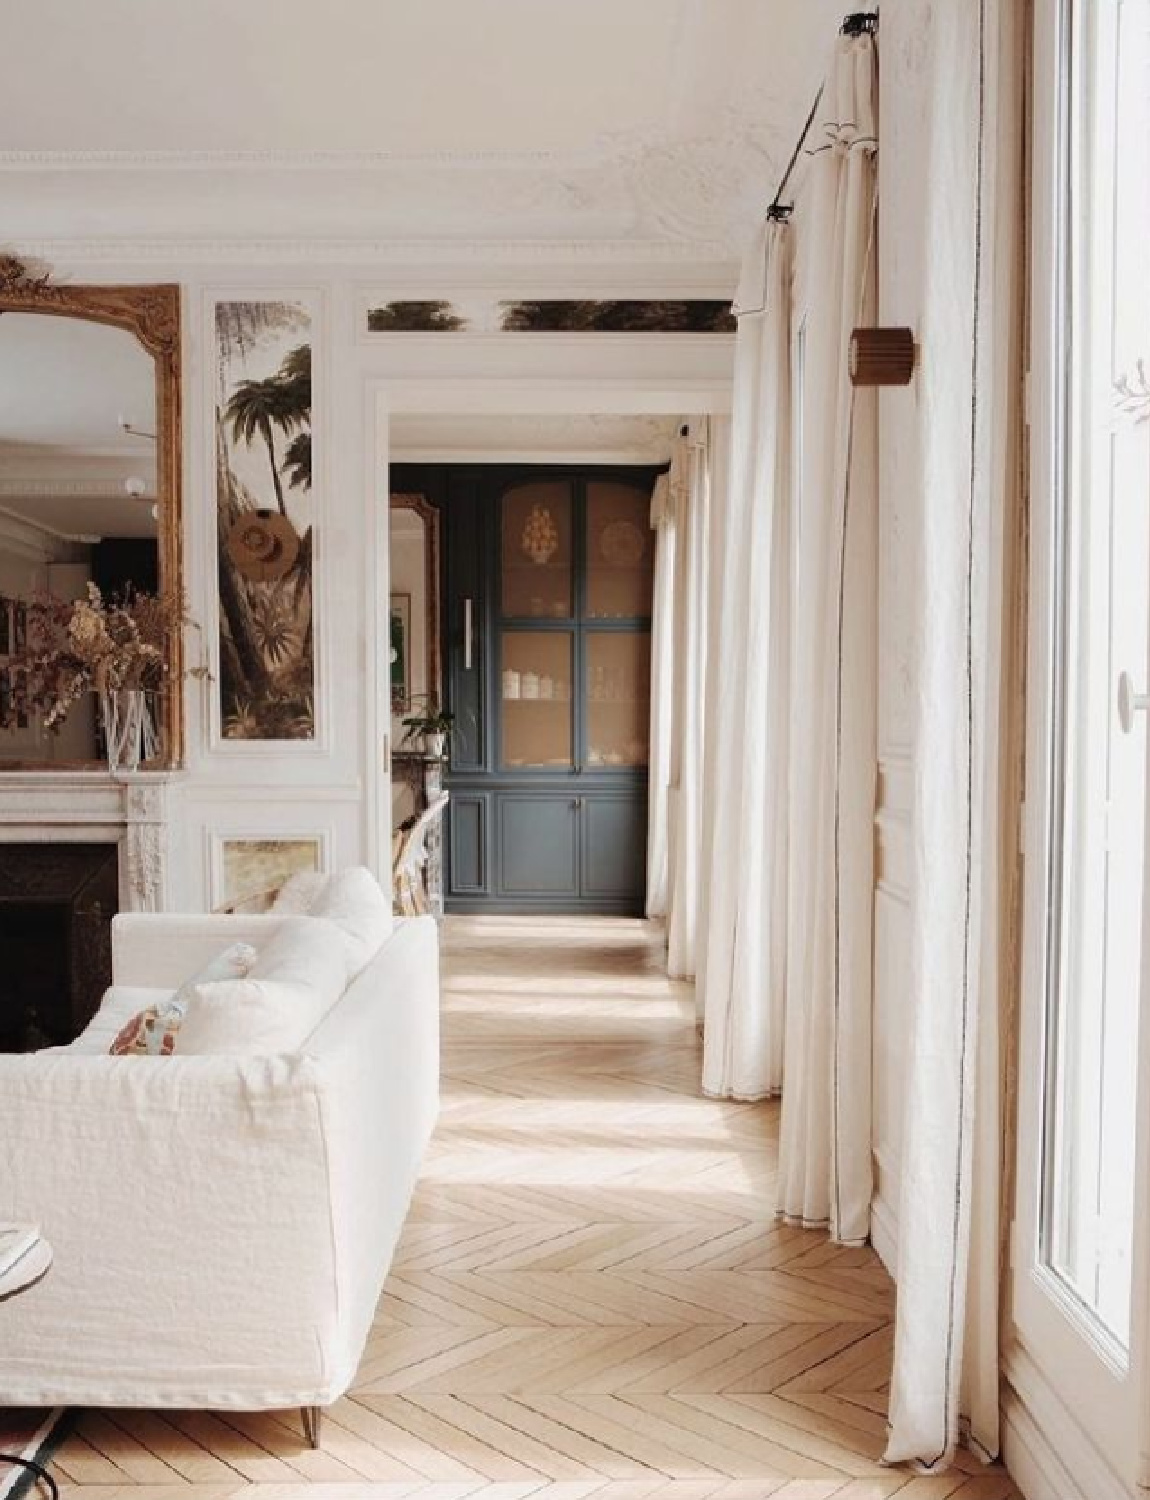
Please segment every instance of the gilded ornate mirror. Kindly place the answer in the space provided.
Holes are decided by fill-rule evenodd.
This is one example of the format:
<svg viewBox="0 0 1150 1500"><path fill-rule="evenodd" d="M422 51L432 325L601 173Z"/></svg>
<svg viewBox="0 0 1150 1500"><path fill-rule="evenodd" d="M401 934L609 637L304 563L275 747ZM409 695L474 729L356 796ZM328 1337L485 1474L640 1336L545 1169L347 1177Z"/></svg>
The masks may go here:
<svg viewBox="0 0 1150 1500"><path fill-rule="evenodd" d="M436 507L422 494L393 493L390 498L390 570L391 672L394 745L399 746L403 737L401 722L406 713L423 710L431 703L441 705L442 691L440 660L440 564L439 513Z"/></svg>
<svg viewBox="0 0 1150 1500"><path fill-rule="evenodd" d="M57 286L13 256L0 255L0 770L93 767L108 764L109 693L78 688L60 712L62 693L28 670L30 634L54 619L60 640L83 625L99 630L99 623L72 613L94 584L102 601L142 600L140 615L155 599L170 628L161 630L152 616L143 620L143 639L157 642L145 682L149 734L141 740L145 769L180 765L183 751L181 630L169 626L182 615L181 555L180 295L178 286Z"/></svg>

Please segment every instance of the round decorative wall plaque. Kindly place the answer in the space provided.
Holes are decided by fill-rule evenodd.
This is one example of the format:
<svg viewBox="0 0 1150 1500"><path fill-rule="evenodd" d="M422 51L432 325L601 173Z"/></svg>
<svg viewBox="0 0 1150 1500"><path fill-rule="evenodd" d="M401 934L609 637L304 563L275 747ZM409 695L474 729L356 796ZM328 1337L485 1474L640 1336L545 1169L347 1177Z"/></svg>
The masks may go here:
<svg viewBox="0 0 1150 1500"><path fill-rule="evenodd" d="M600 552L606 562L613 567L635 567L643 558L646 544L643 533L637 525L627 520L617 520L606 524L600 536Z"/></svg>

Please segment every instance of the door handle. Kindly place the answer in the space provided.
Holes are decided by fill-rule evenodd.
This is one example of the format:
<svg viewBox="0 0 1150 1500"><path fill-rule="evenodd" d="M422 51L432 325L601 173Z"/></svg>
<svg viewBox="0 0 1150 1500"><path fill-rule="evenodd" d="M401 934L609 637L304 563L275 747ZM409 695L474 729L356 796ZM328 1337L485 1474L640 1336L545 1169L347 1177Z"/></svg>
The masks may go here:
<svg viewBox="0 0 1150 1500"><path fill-rule="evenodd" d="M473 669L473 600L468 595L463 601L464 640L463 665L465 672Z"/></svg>
<svg viewBox="0 0 1150 1500"><path fill-rule="evenodd" d="M1150 695L1137 693L1134 689L1132 677L1124 670L1118 677L1117 707L1120 725L1124 733L1129 734L1133 731L1135 714L1150 709Z"/></svg>

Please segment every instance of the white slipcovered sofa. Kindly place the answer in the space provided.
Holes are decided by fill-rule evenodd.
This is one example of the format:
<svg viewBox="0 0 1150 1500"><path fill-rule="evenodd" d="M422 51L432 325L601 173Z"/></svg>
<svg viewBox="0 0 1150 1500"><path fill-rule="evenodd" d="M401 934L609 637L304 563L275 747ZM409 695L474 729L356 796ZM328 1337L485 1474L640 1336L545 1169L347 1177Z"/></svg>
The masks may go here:
<svg viewBox="0 0 1150 1500"><path fill-rule="evenodd" d="M39 1285L0 1306L0 1404L259 1409L323 1407L347 1390L357 1369L438 1106L438 968L436 923L429 917L400 921L297 1051L276 1055L111 1056L107 1047L121 1024L159 991L167 995L237 939L260 948L288 917L270 916L122 915L113 922L114 984L92 1025L70 1048L0 1058L0 1219L39 1224L55 1255L52 1269Z"/></svg>

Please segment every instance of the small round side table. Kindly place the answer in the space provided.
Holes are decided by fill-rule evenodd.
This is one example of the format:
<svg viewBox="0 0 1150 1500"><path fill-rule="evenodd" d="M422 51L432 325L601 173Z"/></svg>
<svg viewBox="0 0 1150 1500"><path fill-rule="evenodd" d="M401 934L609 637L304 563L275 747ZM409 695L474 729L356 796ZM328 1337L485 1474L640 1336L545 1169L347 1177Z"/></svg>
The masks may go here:
<svg viewBox="0 0 1150 1500"><path fill-rule="evenodd" d="M52 1264L52 1250L49 1242L41 1238L11 1267L0 1275L0 1303L30 1289L46 1276ZM42 1465L17 1455L0 1453L0 1462L26 1469L46 1486L52 1500L58 1500L59 1492L55 1480Z"/></svg>

